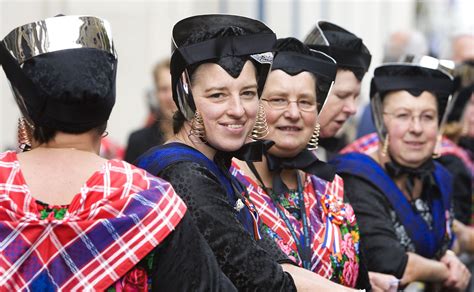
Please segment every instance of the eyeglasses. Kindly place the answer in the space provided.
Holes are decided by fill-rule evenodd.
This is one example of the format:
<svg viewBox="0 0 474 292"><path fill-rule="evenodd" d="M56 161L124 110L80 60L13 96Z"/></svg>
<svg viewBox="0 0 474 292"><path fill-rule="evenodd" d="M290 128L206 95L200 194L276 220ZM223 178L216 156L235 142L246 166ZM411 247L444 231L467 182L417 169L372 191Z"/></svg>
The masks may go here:
<svg viewBox="0 0 474 292"><path fill-rule="evenodd" d="M289 105L291 103L296 103L299 109L299 110L303 111L308 112L316 111L317 105L318 104L314 101L307 100L303 99L295 101L291 101L287 99L283 98L274 98L266 99L262 98L261 100L266 101L271 108L277 110L282 110L286 109Z"/></svg>
<svg viewBox="0 0 474 292"><path fill-rule="evenodd" d="M401 112L393 113L383 112L384 115L389 115L398 123L402 125L410 125L410 123L414 123L416 119L417 120L418 120L421 125L424 126L429 126L436 125L438 121L438 116L434 113L422 113L418 115L414 115L413 113L409 112Z"/></svg>

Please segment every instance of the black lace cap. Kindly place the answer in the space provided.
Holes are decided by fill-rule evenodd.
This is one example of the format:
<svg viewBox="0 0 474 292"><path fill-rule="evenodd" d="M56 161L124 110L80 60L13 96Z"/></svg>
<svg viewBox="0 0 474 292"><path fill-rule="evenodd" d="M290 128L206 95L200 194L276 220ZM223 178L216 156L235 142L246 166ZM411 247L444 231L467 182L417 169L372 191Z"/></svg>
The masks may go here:
<svg viewBox="0 0 474 292"><path fill-rule="evenodd" d="M454 85L452 77L438 69L427 68L419 65L409 64L388 64L377 67L374 72L374 76L371 83L370 95L371 99L384 93L389 91L406 90L415 93L420 93L424 91L429 91L434 93L438 103L439 109L439 121L440 123L447 107L449 97L452 93Z"/></svg>
<svg viewBox="0 0 474 292"><path fill-rule="evenodd" d="M338 65L351 68L362 68L366 72L370 66L371 60L371 54L361 39L354 34L339 26L330 22L324 21L319 21L313 29L304 40L304 43L313 49L326 53L335 59ZM345 44L345 46L335 45L335 42Z"/></svg>

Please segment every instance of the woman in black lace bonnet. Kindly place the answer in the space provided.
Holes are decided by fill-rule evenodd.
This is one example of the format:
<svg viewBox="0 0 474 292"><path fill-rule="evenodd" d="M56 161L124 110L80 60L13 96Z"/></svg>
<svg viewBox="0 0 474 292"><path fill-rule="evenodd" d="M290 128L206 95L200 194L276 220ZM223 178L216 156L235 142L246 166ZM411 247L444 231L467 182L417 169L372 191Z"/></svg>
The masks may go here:
<svg viewBox="0 0 474 292"><path fill-rule="evenodd" d="M438 287L465 289L470 277L469 272L452 251L448 250L452 243L452 198L453 192L450 172L433 160L440 129L453 88L453 78L443 70L438 60L430 57L420 57L406 63L389 63L376 68L371 85L371 104L380 141L377 147L371 147L339 156L333 161L344 180L345 188L358 220L361 234L361 247L365 253L370 271L392 274L401 280L401 285L405 285L413 281L423 281Z"/></svg>
<svg viewBox="0 0 474 292"><path fill-rule="evenodd" d="M195 222L213 250L222 270L239 290L296 291L296 287L312 289L324 288L327 280L291 265L291 261L267 237L260 235L258 218L253 205L248 199L242 186L228 171L232 156L245 160L260 160L265 146L263 142L246 143L252 138L261 138L265 133L264 113L259 105L259 100L273 57L271 50L276 39L273 32L261 22L244 17L229 15L202 15L188 18L177 23L173 29L171 69L173 98L178 108L174 125L175 136L163 146L153 148L138 159L137 165L168 180L187 204Z"/></svg>

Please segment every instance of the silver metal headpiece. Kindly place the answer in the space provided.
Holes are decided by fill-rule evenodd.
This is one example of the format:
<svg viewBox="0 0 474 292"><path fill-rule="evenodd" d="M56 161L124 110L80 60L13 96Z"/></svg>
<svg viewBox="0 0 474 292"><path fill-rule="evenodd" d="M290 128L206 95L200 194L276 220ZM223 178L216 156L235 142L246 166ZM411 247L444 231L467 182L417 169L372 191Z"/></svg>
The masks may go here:
<svg viewBox="0 0 474 292"><path fill-rule="evenodd" d="M117 58L117 56L112 39L110 24L106 20L92 16L60 16L49 18L23 25L12 30L2 41L7 50L8 50L20 65L27 60L39 55L47 53L69 49L82 48L96 48L108 52Z"/></svg>

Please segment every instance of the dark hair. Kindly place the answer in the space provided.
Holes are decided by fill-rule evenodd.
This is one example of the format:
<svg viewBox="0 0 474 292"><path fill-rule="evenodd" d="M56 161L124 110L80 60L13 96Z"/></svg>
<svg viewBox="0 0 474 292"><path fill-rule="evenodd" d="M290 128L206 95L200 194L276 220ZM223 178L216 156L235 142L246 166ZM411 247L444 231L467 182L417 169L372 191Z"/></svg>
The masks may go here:
<svg viewBox="0 0 474 292"><path fill-rule="evenodd" d="M343 66L339 66L338 64L338 69L345 71L349 71L353 73L358 81L361 82L366 72L365 71L363 68L355 67Z"/></svg>
<svg viewBox="0 0 474 292"><path fill-rule="evenodd" d="M158 73L162 70L166 70L170 71L170 60L171 59L167 58L165 59L164 59L155 64L152 71L153 79L153 80L155 83L156 84L158 80Z"/></svg>
<svg viewBox="0 0 474 292"><path fill-rule="evenodd" d="M190 65L186 68L190 77L191 84L195 79L195 73L197 68L204 63L215 63L222 67L226 72L234 78L237 78L240 74L247 60L251 60L249 56L238 57L234 56L227 56L218 59L208 60ZM188 39L183 43L183 47L202 42L210 39L233 36L239 36L253 33L245 30L242 27L231 26L223 28L217 29L202 30L194 34L190 35ZM182 127L186 119L179 109L173 116L173 132L176 134ZM259 68L256 65L257 77Z"/></svg>
<svg viewBox="0 0 474 292"><path fill-rule="evenodd" d="M59 131L55 129L53 129L49 127L44 127L36 126L33 132L33 137L38 143L42 144L47 143L53 140ZM93 130L100 136L104 133L107 127L107 122L105 122L105 123L98 126L89 130ZM70 134L81 134L86 132L88 131L80 131L76 132L68 131L63 131Z"/></svg>

